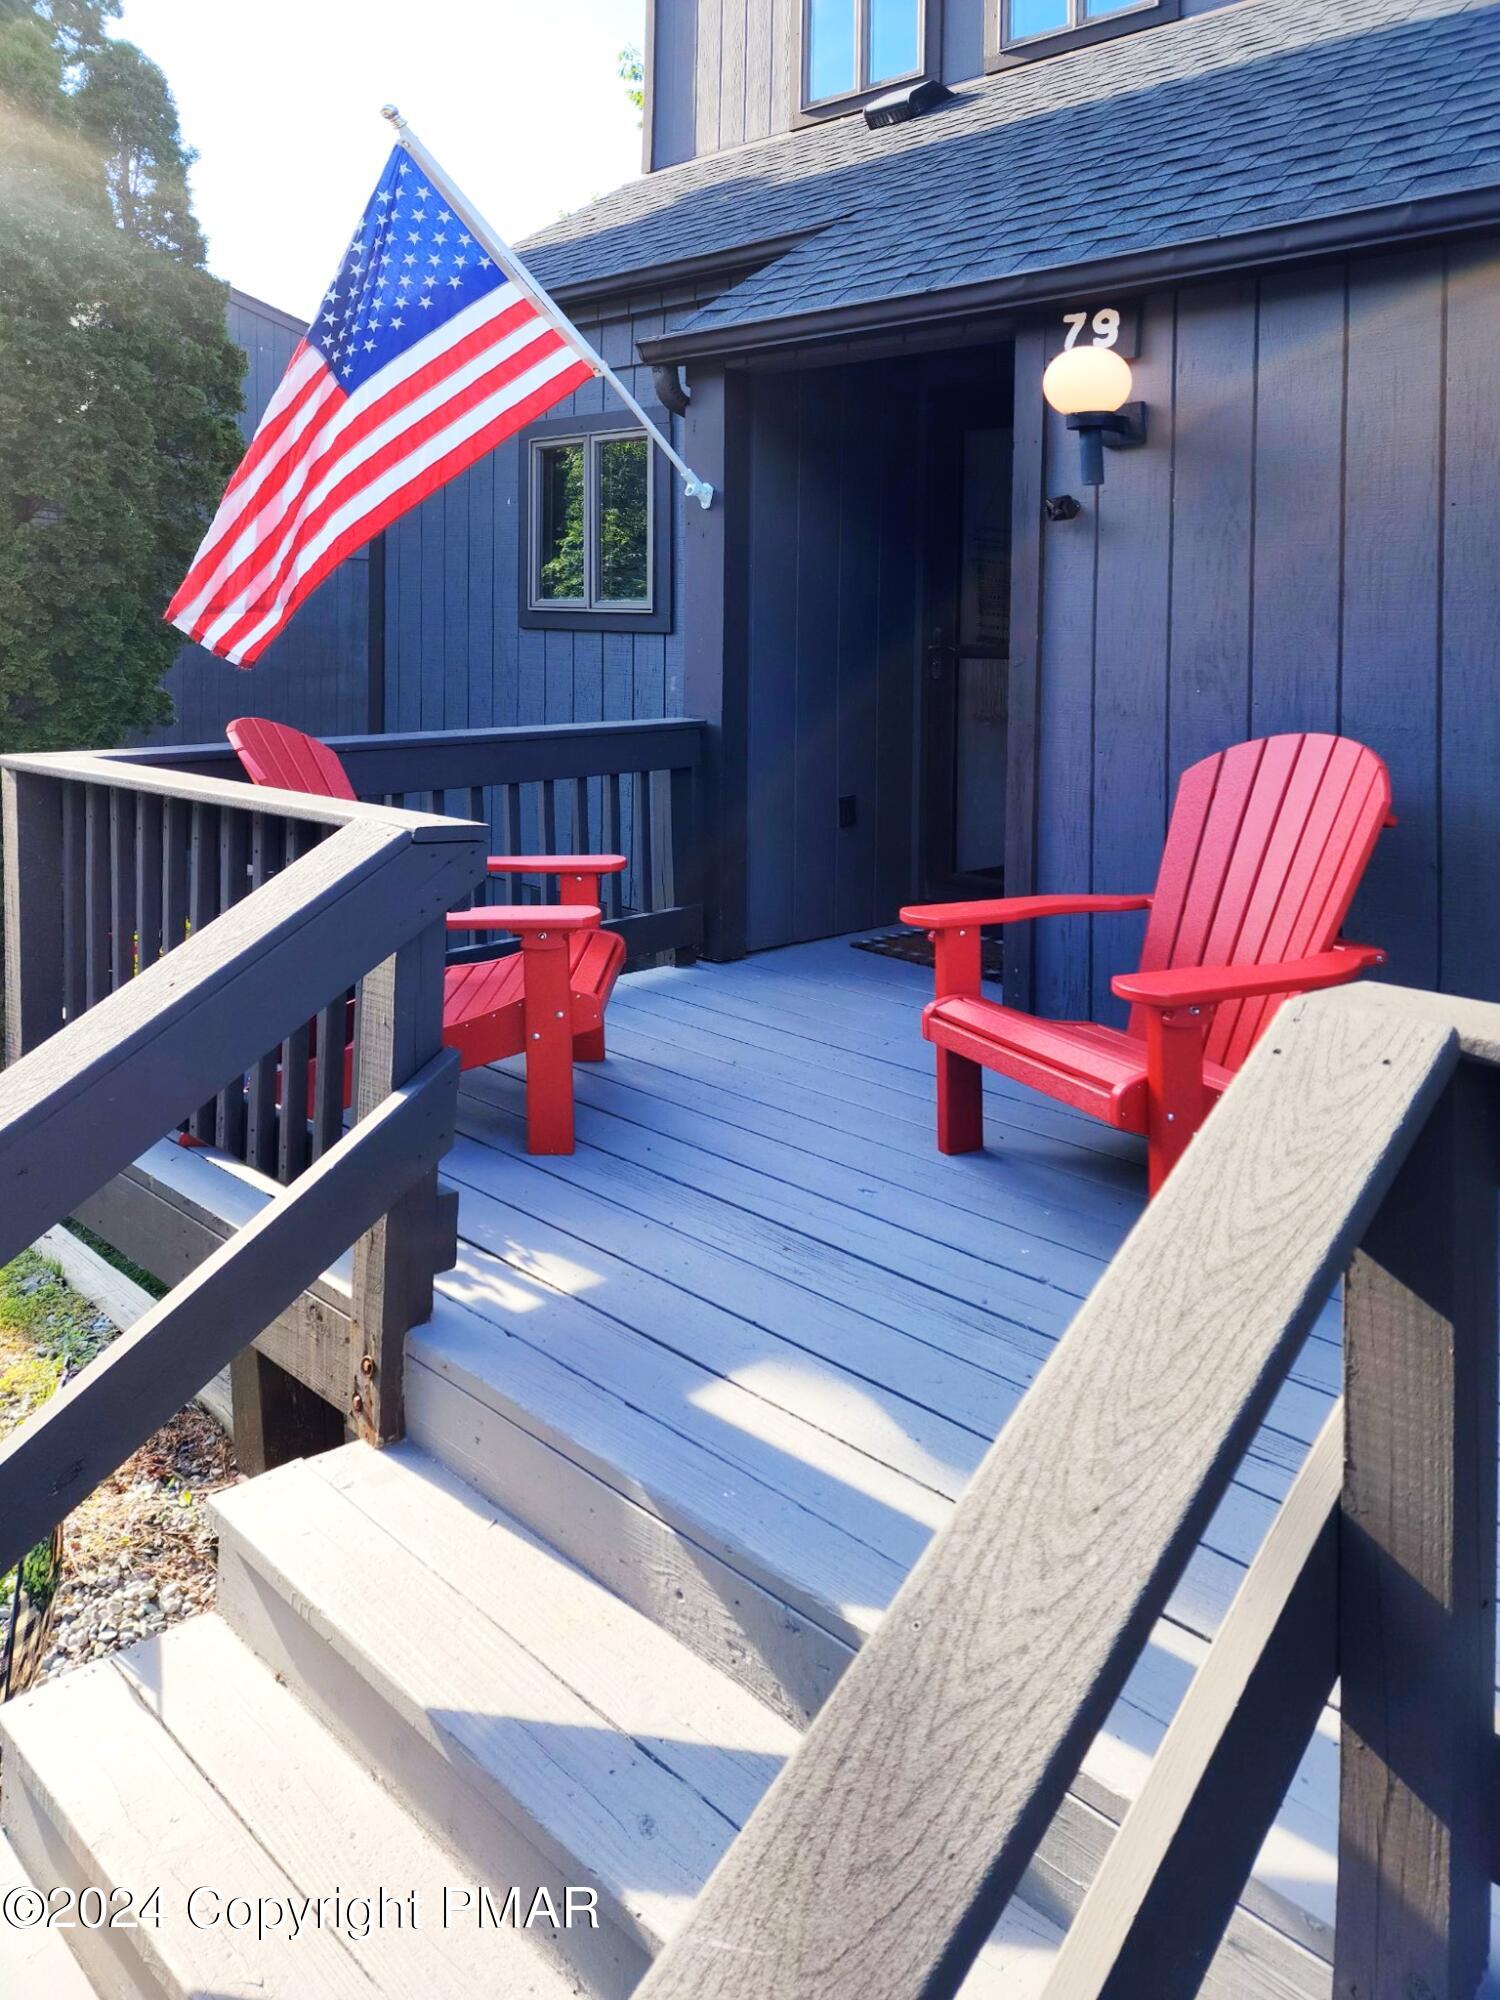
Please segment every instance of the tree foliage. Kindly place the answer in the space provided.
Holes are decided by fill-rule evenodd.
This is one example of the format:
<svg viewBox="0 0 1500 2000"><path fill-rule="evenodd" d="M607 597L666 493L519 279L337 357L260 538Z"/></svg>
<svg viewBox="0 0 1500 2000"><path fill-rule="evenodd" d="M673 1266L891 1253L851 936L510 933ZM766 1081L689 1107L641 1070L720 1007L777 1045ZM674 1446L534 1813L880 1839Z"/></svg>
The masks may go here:
<svg viewBox="0 0 1500 2000"><path fill-rule="evenodd" d="M0 750L110 744L170 712L159 682L181 642L161 618L242 447L234 424L243 360L224 327L225 288L204 271L204 243L192 214L176 111L164 77L137 49L104 33L120 0L0 0Z"/></svg>
<svg viewBox="0 0 1500 2000"><path fill-rule="evenodd" d="M626 87L626 98L639 113L643 112L645 91L644 60L640 49L632 45L624 48L619 52L617 61L618 75Z"/></svg>

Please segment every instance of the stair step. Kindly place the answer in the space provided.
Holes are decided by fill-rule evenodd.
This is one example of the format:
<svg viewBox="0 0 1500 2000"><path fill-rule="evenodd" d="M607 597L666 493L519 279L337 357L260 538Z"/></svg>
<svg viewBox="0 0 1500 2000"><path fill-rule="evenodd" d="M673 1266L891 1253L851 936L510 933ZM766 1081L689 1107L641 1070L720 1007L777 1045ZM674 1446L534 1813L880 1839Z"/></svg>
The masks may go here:
<svg viewBox="0 0 1500 2000"><path fill-rule="evenodd" d="M66 1934L58 1928L23 1925L18 1911L12 1920L0 1913L0 1993L12 2000L98 2000L98 1994L66 1943ZM40 1891L44 1888L29 1874L8 1838L0 1832L0 1900L17 1888ZM10 1906L0 1902L0 1911Z"/></svg>
<svg viewBox="0 0 1500 2000"><path fill-rule="evenodd" d="M131 1930L73 1934L86 1968L103 1996L236 1999L295 1994L299 2000L369 2000L421 1991L427 2000L466 2000L477 1991L502 1990L513 2000L569 2000L579 1985L534 1933L444 1920L443 1891L469 1886L463 1869L214 1615L85 1668L7 1707L0 1725L6 1748L5 1818L23 1860L48 1882L123 1884L143 1892L159 1888L159 1921ZM236 1925L230 1898L267 1899L267 1931ZM374 1902L367 1928L358 1897Z"/></svg>
<svg viewBox="0 0 1500 2000"><path fill-rule="evenodd" d="M601 1931L566 1931L561 1944L594 1993L623 2000L660 1946L676 1932L708 1874L798 1740L796 1729L715 1667L542 1543L440 1463L410 1445L380 1454L356 1445L282 1470L219 1497L222 1613L334 1730L378 1760L385 1778L482 1881L592 1886L598 1893ZM1019 1907L990 1951L972 1990L1020 1996L1035 1991L1058 1934L1040 1918Z"/></svg>

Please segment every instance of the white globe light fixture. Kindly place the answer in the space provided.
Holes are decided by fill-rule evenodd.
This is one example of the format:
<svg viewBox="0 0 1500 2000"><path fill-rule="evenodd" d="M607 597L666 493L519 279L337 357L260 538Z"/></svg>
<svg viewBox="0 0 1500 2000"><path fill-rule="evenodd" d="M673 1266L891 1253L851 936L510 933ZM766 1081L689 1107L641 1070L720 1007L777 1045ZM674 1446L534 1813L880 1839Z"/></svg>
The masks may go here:
<svg viewBox="0 0 1500 2000"><path fill-rule="evenodd" d="M1103 445L1119 448L1145 443L1145 405L1131 402L1133 376L1129 363L1111 348L1086 344L1063 350L1048 365L1041 380L1045 400L1080 435L1081 477L1086 485L1097 487L1103 484Z"/></svg>

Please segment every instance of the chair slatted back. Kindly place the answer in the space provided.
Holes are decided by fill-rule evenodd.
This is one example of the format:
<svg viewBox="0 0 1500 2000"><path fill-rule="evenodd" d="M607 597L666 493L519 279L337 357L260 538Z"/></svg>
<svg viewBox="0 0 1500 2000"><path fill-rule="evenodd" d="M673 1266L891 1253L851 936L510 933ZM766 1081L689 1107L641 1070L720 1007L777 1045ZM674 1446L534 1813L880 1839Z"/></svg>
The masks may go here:
<svg viewBox="0 0 1500 2000"><path fill-rule="evenodd" d="M328 797L354 800L356 795L339 758L328 746L316 738L289 726L258 717L242 717L228 722L225 733L254 784Z"/></svg>
<svg viewBox="0 0 1500 2000"><path fill-rule="evenodd" d="M1187 769L1178 785L1139 969L1282 963L1325 951L1334 943L1390 809L1389 773L1381 757L1353 740L1325 734L1286 734L1236 745ZM1240 1067L1281 1002L1273 997L1224 1004L1218 1009L1206 1042L1207 1058L1232 1070ZM1142 1009L1132 1009L1130 1033L1144 1034Z"/></svg>

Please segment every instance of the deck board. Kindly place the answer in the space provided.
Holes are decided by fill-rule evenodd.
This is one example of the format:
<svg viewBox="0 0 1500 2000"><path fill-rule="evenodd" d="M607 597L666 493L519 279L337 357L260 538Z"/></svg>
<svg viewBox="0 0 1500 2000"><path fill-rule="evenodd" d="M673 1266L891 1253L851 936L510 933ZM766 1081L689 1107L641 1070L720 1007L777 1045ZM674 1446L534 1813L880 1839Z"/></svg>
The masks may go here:
<svg viewBox="0 0 1500 2000"><path fill-rule="evenodd" d="M840 1650L861 1643L1144 1205L1141 1145L996 1079L986 1079L986 1151L946 1160L933 1145L930 1056L917 1028L930 974L832 942L760 955L736 965L653 971L622 980L608 1014L609 1060L577 1069L578 1151L566 1159L531 1159L524 1154L522 1072L514 1062L464 1077L457 1142L443 1172L459 1188L461 1253L432 1324L414 1338L416 1429L430 1420L436 1377L463 1393L464 1419L442 1416L477 1464L518 1429L688 1537L702 1558L771 1593ZM1338 1386L1337 1318L1309 1340L1084 1770L1106 1797L1130 1797ZM1329 1712L1264 1852L1251 1905L1300 1944L1321 1945L1331 1915L1337 1725Z"/></svg>

